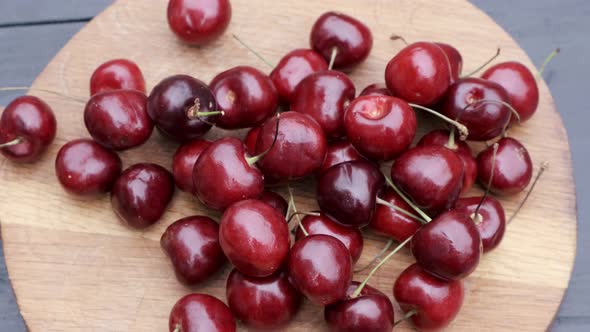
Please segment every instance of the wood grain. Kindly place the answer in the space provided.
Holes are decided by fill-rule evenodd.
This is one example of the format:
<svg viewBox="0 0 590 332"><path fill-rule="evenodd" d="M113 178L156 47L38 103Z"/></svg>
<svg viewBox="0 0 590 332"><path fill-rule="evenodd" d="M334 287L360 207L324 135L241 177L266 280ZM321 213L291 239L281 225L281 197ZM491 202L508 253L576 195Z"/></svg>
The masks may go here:
<svg viewBox="0 0 590 332"><path fill-rule="evenodd" d="M131 231L120 224L111 210L107 197L94 201L84 201L64 194L54 176L53 159L60 145L71 139L88 136L82 122L82 104L39 93L56 111L60 126L57 140L40 164L22 167L0 160L0 214L7 265L22 313L31 331L165 331L169 310L177 299L192 290L178 284L158 243L161 232L174 220L191 214L210 213L189 196L179 193L161 223L144 232ZM307 47L307 34L315 18L325 11L335 8L354 15L368 24L374 33L375 47L369 60L354 71L352 77L359 90L366 84L382 80L384 65L403 45L387 40L391 33L403 34L407 40L434 40L452 43L463 52L467 72L486 59L495 51L481 45L499 45L504 49L500 60L519 60L531 66L530 60L508 35L484 14L463 0L450 0L443 4L433 0L367 1L361 5L355 1L299 1L294 3L284 0L270 2L234 0L234 18L227 34L211 45L198 49L184 46L175 40L165 24L165 0L143 1L120 0L108 9L73 38L37 79L34 85L79 97L87 96L89 75L98 64L116 56L134 59L143 68L149 87L170 74L189 73L207 82L220 70L243 64L267 68L230 37L232 32L238 34L271 61L278 61L281 55L296 47ZM462 312L451 327L456 331L489 330L537 331L546 329L556 312L568 282L574 257L576 229L575 200L567 138L546 85L541 83L541 105L536 117L510 133L525 143L536 163L546 159L552 166L515 222L510 225L501 248L485 257L478 269L466 282L467 296ZM174 146L156 135L142 148L122 154L126 165L148 160L168 167ZM389 295L395 278L412 260L408 252L404 252L377 274L371 283ZM322 310L307 303L289 330L317 330L322 324ZM314 209L313 184L309 180L295 185L299 210ZM226 271L195 291L212 293L223 299ZM369 260L385 241L368 233L361 264ZM509 215L520 199L521 195L502 200ZM433 125L433 120L421 117L424 129ZM215 129L208 137L213 138L227 134ZM399 329L411 329L406 322Z"/></svg>

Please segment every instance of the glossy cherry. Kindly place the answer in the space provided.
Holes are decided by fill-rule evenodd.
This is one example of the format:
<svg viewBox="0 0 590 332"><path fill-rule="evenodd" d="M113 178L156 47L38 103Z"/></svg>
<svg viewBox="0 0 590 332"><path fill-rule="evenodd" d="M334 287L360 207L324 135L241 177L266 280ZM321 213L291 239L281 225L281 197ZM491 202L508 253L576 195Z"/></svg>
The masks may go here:
<svg viewBox="0 0 590 332"><path fill-rule="evenodd" d="M362 90L359 96L372 96L370 95L377 96L393 96L393 94L389 90L385 84L381 83L375 83L367 86Z"/></svg>
<svg viewBox="0 0 590 332"><path fill-rule="evenodd" d="M480 197L472 197L460 198L455 205L454 210L460 213L469 215L478 228L482 242L483 252L486 253L496 248L502 240L505 232L506 224L505 212L500 202L493 197L487 196L482 202ZM474 214L481 200L481 205L476 215Z"/></svg>
<svg viewBox="0 0 590 332"><path fill-rule="evenodd" d="M309 49L296 49L286 54L279 62L270 74L270 77L276 88L280 98L285 103L291 103L293 100L294 91L301 81L311 74L320 71L324 71L328 69L328 64L322 56L314 51Z"/></svg>
<svg viewBox="0 0 590 332"><path fill-rule="evenodd" d="M417 264L413 264L406 269L400 274L393 287L393 293L403 312L409 312L413 310L416 312L411 318L414 326L422 331L430 331L441 330L448 326L457 315L460 310L463 303L464 293L462 281L446 281L433 276L427 272Z"/></svg>
<svg viewBox="0 0 590 332"><path fill-rule="evenodd" d="M228 305L235 317L245 325L251 328L259 330L276 330L282 328L292 320L297 313L302 303L302 296L297 289L292 286L288 279L287 273L283 271L278 271L274 274L270 276L262 278L256 278L245 275L234 269L228 277L226 291Z"/></svg>
<svg viewBox="0 0 590 332"><path fill-rule="evenodd" d="M434 43L438 46L443 50L449 61L451 69L452 80L455 81L459 79L461 75L463 65L463 61L462 57L460 53L456 48L451 45L444 43Z"/></svg>
<svg viewBox="0 0 590 332"><path fill-rule="evenodd" d="M269 205L275 209L284 216L287 214L288 204L286 200L279 194L275 192L269 191L264 191L257 200L259 200Z"/></svg>
<svg viewBox="0 0 590 332"><path fill-rule="evenodd" d="M53 141L56 135L57 125L54 114L50 106L40 99L33 96L23 96L17 98L10 103L3 112L0 118L0 152L7 158L13 161L21 163L31 163L37 161Z"/></svg>
<svg viewBox="0 0 590 332"><path fill-rule="evenodd" d="M322 166L318 171L318 175L322 174L329 168L333 166L344 162L358 160L366 160L350 143L349 141L345 140L336 140L329 143L327 149L326 157Z"/></svg>
<svg viewBox="0 0 590 332"><path fill-rule="evenodd" d="M326 12L317 19L312 28L310 35L310 44L313 49L324 57L329 62L335 49L337 53L334 62L334 68L341 69L350 69L364 61L368 56L372 48L373 42L373 38L370 30L365 24L354 18L344 14L335 12Z"/></svg>
<svg viewBox="0 0 590 332"><path fill-rule="evenodd" d="M288 226L284 216L269 205L257 200L244 200L231 205L224 213L220 222L220 242L223 250L231 263L241 272L249 276L258 277L265 277L271 275L283 265L288 255L290 243Z"/></svg>
<svg viewBox="0 0 590 332"><path fill-rule="evenodd" d="M111 204L115 212L124 223L133 228L140 229L146 228L152 225L158 221L164 213L173 196L174 190L174 182L172 174L159 165L147 163L139 163L128 168L119 176L114 185L111 194Z"/></svg>
<svg viewBox="0 0 590 332"><path fill-rule="evenodd" d="M190 193L194 193L193 176L193 171L195 163L205 149L206 149L211 145L210 141L200 139L196 139L192 141L182 145L177 149L173 157L172 168L174 179L177 186L180 190Z"/></svg>
<svg viewBox="0 0 590 332"><path fill-rule="evenodd" d="M255 155L256 151L256 146L258 138L258 136L262 128L261 126L257 127L254 127L250 129L244 139L244 143L246 146L247 150L250 155Z"/></svg>
<svg viewBox="0 0 590 332"><path fill-rule="evenodd" d="M117 90L135 90L145 94L146 92L145 81L142 73L138 65L133 61L125 59L114 59L101 64L93 73L90 80L90 95L92 96L99 93Z"/></svg>
<svg viewBox="0 0 590 332"><path fill-rule="evenodd" d="M103 147L94 141L89 139L78 139L69 142L62 146L57 155L55 162L55 170L57 178L64 189L70 193L79 196L95 196L109 192L122 170L122 162L119 156L114 152Z"/></svg>
<svg viewBox="0 0 590 332"><path fill-rule="evenodd" d="M381 204L377 204L376 208L370 223L369 228L377 233L391 238L401 243L414 234L421 226L420 222L401 212L388 206ZM380 197L383 200L397 207L409 212L413 211L411 206L406 203L397 193L391 189L386 189Z"/></svg>
<svg viewBox="0 0 590 332"><path fill-rule="evenodd" d="M295 90L291 104L291 111L307 114L313 117L320 125L328 137L340 137L344 135L344 125L343 120L346 109L355 97L355 89L354 84L346 74L332 70L313 73L302 80Z"/></svg>
<svg viewBox="0 0 590 332"><path fill-rule="evenodd" d="M385 96L365 96L355 99L349 106L344 117L344 128L348 139L355 148L363 155L373 160L380 161L393 159L408 149L416 134L417 124L414 110L404 101L398 98Z"/></svg>
<svg viewBox="0 0 590 332"><path fill-rule="evenodd" d="M229 308L220 300L210 295L193 293L185 296L178 300L171 311L169 319L169 332L198 332L202 331L213 332L236 332L236 323Z"/></svg>
<svg viewBox="0 0 590 332"><path fill-rule="evenodd" d="M184 42L192 45L202 45L210 42L222 35L228 26L230 22L232 14L232 8L229 0L170 0L168 4L167 15L169 25L172 31Z"/></svg>
<svg viewBox="0 0 590 332"><path fill-rule="evenodd" d="M489 189L494 193L500 195L513 195L523 191L531 181L533 170L531 158L527 150L518 140L508 137L504 137L497 142L498 146L496 157L494 175ZM486 187L492 174L493 147L490 147L480 152L477 158L478 170L478 180Z"/></svg>
<svg viewBox="0 0 590 332"><path fill-rule="evenodd" d="M217 109L225 113L216 122L217 126L224 129L240 129L258 126L275 113L277 109L279 100L277 91L272 81L268 76L257 69L247 66L238 66L223 72L214 77L209 85L217 102Z"/></svg>
<svg viewBox="0 0 590 332"><path fill-rule="evenodd" d="M213 275L223 267L227 260L222 251L219 241L219 227L217 223L209 217L203 216L191 216L176 221L167 227L160 240L160 245L170 259L177 278L182 283L188 285L194 285L203 282Z"/></svg>

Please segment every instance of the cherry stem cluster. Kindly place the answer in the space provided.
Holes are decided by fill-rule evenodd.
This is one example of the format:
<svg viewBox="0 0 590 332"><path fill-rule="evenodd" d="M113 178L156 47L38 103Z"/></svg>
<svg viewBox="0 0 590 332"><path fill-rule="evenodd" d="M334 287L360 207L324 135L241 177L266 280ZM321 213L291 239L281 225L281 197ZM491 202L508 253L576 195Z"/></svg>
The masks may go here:
<svg viewBox="0 0 590 332"><path fill-rule="evenodd" d="M419 105L413 103L409 103L410 106L427 112L432 114L453 125L457 128L460 134L461 138L462 139L466 138L469 134L469 132L466 126L460 123L459 122L449 118L444 115L429 108Z"/></svg>
<svg viewBox="0 0 590 332"><path fill-rule="evenodd" d="M496 53L489 59L477 68L468 74L462 76L463 78L466 77L470 77L474 75L480 71L488 65L498 57L501 53L501 49L502 48L498 47Z"/></svg>
<svg viewBox="0 0 590 332"><path fill-rule="evenodd" d="M508 221L508 223L512 222L512 221L516 216L522 208L530 196L532 192L543 173L547 170L549 166L549 162L543 161L545 162L542 162L538 173L535 178L529 190L526 194L524 198L520 203Z"/></svg>
<svg viewBox="0 0 590 332"><path fill-rule="evenodd" d="M25 140L21 137L17 137L17 138L11 141L5 143L1 143L0 146L0 148L4 148L14 146L19 144L23 142Z"/></svg>
<svg viewBox="0 0 590 332"><path fill-rule="evenodd" d="M48 90L40 88L36 88L23 86L21 87L0 87L0 92L17 91L34 91L51 94L54 95L67 99L86 104L88 102L87 101L80 98L70 96L63 94L59 92Z"/></svg>
<svg viewBox="0 0 590 332"><path fill-rule="evenodd" d="M428 223L433 220L432 219L418 207L397 187L389 177L385 176L384 176L387 183L397 194L421 216L426 223Z"/></svg>
<svg viewBox="0 0 590 332"><path fill-rule="evenodd" d="M272 64L267 60L260 54L252 48L239 38L236 34L232 34L232 37L236 40L243 46L247 49L263 62L270 68L274 68L274 65Z"/></svg>

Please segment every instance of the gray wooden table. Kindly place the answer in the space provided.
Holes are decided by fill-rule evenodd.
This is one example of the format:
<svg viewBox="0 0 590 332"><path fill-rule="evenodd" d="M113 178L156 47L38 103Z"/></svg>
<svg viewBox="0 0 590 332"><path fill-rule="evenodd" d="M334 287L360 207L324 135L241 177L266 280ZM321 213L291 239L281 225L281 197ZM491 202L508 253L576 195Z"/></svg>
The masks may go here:
<svg viewBox="0 0 590 332"><path fill-rule="evenodd" d="M590 130L590 114L587 97L589 83L583 80L590 77L590 63L584 60L590 56L590 45L587 41L587 35L590 31L590 0L471 0L492 17L511 34L537 64L556 46L561 47L562 53L554 60L545 76L566 126L573 154L578 210L578 242L576 263L568 291L552 329L554 331L590 331L590 206L586 205L590 196ZM111 0L0 0L0 86L29 85L62 46L90 19L111 3ZM25 326L17 308L3 260L2 248L0 246L0 331L25 331ZM0 98L0 105L6 105L16 94L2 94Z"/></svg>

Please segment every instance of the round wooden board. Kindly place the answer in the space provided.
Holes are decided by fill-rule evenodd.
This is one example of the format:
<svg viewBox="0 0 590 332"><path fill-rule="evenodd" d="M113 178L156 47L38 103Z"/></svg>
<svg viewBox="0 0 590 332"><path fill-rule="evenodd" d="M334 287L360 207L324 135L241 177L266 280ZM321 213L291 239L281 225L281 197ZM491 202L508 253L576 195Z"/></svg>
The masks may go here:
<svg viewBox="0 0 590 332"><path fill-rule="evenodd" d="M169 310L177 299L190 291L207 292L225 300L225 279L230 266L206 284L191 290L178 283L159 245L159 239L165 227L178 218L195 214L219 214L208 211L187 194L178 193L161 222L143 233L122 227L111 210L108 197L92 201L85 201L66 195L55 178L53 164L57 149L68 140L89 136L83 125L83 104L50 95L37 93L53 106L59 121L58 137L50 150L38 164L23 166L0 160L0 216L8 271L25 321L32 331L166 331ZM370 58L351 74L358 90L370 83L382 81L385 64L404 45L388 40L390 33L402 34L408 41L431 40L452 43L464 56L466 72L476 67L492 55L497 45L503 47L499 61L518 60L533 68L527 56L508 35L487 16L465 0L366 0L292 1L232 0L234 11L231 27L222 38L204 48L190 48L178 42L168 28L165 14L167 0L140 1L122 0L115 3L78 33L47 67L34 83L34 88L43 88L82 98L88 96L88 81L93 69L106 60L121 57L134 59L143 69L149 88L170 74L187 73L206 81L222 70L238 65L251 65L264 70L269 69L230 36L234 32L274 63L290 49L308 47L308 33L315 19L323 12L336 9L351 14L367 23L373 31L375 44ZM540 161L549 161L551 166L517 219L508 226L506 237L500 248L484 257L477 271L466 280L466 298L462 311L450 329L458 331L537 331L546 329L557 311L568 282L574 258L576 233L575 197L569 148L565 131L546 85L540 82L541 101L537 115L523 126L513 129L510 134L525 142L538 168ZM155 134L145 146L122 154L126 166L145 160L169 167L175 146ZM398 274L413 261L411 255L405 250L375 276L371 283L392 297L392 285ZM293 331L318 330L323 326L323 310L307 303L288 329ZM300 211L316 208L312 182L308 180L294 185ZM367 233L364 253L359 264L365 264L383 245L386 240ZM502 200L509 216L523 195ZM214 138L227 134L215 129L206 137ZM397 330L411 330L409 323L403 323ZM435 121L421 117L421 125ZM363 279L365 272L354 278ZM396 316L401 316L396 304Z"/></svg>

